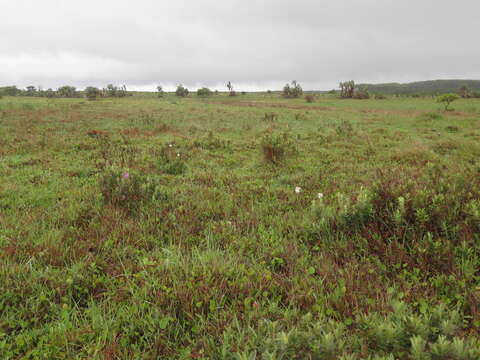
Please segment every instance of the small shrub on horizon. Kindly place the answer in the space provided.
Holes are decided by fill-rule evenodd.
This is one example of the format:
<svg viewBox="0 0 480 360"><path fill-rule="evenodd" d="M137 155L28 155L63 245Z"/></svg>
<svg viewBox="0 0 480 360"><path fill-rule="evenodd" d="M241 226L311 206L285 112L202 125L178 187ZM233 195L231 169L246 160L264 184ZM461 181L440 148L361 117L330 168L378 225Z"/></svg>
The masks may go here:
<svg viewBox="0 0 480 360"><path fill-rule="evenodd" d="M340 97L343 98L353 98L354 93L355 89L355 83L352 79L351 81L340 82L339 86L340 88Z"/></svg>
<svg viewBox="0 0 480 360"><path fill-rule="evenodd" d="M57 94L58 96L64 98L74 98L78 96L78 94L75 87L71 86L63 86L59 88L58 87Z"/></svg>
<svg viewBox="0 0 480 360"><path fill-rule="evenodd" d="M233 85L230 80L229 82L228 80L228 83L226 85L229 92L229 96L236 96L236 91L235 93Z"/></svg>
<svg viewBox="0 0 480 360"><path fill-rule="evenodd" d="M210 96L212 95L212 91L208 88L204 87L197 90L197 96L204 97Z"/></svg>
<svg viewBox="0 0 480 360"><path fill-rule="evenodd" d="M97 97L101 95L101 91L98 88L94 87L87 87L85 90L85 94L88 100L92 101L97 99Z"/></svg>
<svg viewBox="0 0 480 360"><path fill-rule="evenodd" d="M182 85L180 83L177 87L176 92L175 91L176 96L181 97L187 97L189 94L189 90Z"/></svg>
<svg viewBox="0 0 480 360"><path fill-rule="evenodd" d="M163 87L159 85L156 89L157 89L157 96L159 97L163 97L165 93L164 92Z"/></svg>
<svg viewBox="0 0 480 360"><path fill-rule="evenodd" d="M127 96L128 94L127 90L126 85L120 86L115 86L112 84L108 84L106 88L103 89L103 96L106 97L115 97L122 98Z"/></svg>
<svg viewBox="0 0 480 360"><path fill-rule="evenodd" d="M362 87L362 88L357 89L354 91L353 98L359 100L365 99L369 99L370 97L368 90L366 87Z"/></svg>
<svg viewBox="0 0 480 360"><path fill-rule="evenodd" d="M296 98L300 97L303 93L303 90L299 83L298 84L296 80L293 80L291 84L286 84L283 89L282 94L283 98Z"/></svg>
<svg viewBox="0 0 480 360"><path fill-rule="evenodd" d="M50 88L45 91L45 97L48 98L54 98L55 96L55 91L52 89Z"/></svg>

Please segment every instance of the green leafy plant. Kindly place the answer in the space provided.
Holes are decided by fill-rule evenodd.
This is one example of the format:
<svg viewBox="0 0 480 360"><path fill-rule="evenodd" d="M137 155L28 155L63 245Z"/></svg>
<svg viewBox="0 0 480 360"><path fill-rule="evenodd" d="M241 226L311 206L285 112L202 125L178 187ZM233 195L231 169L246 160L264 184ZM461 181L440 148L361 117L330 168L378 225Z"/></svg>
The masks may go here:
<svg viewBox="0 0 480 360"><path fill-rule="evenodd" d="M447 111L451 111L450 107L449 109L450 104L459 98L458 94L450 93L449 94L445 94L438 96L436 101L444 104L444 110Z"/></svg>
<svg viewBox="0 0 480 360"><path fill-rule="evenodd" d="M211 96L213 94L211 90L208 88L204 87L202 88L197 90L197 96L204 97Z"/></svg>

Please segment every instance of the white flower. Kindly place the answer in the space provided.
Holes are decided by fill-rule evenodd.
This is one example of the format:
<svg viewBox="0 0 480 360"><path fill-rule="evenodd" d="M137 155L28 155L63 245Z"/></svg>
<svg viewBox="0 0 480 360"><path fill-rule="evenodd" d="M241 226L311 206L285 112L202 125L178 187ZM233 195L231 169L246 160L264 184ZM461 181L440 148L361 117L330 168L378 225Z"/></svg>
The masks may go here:
<svg viewBox="0 0 480 360"><path fill-rule="evenodd" d="M300 193L302 192L302 188L297 186L296 188L295 186L295 193L299 194Z"/></svg>
<svg viewBox="0 0 480 360"><path fill-rule="evenodd" d="M169 147L172 147L174 145L170 144L169 143Z"/></svg>
<svg viewBox="0 0 480 360"><path fill-rule="evenodd" d="M180 153L177 153L177 157L180 157Z"/></svg>
<svg viewBox="0 0 480 360"><path fill-rule="evenodd" d="M318 193L317 197L319 198L317 199L321 199L325 196L324 195L323 193Z"/></svg>

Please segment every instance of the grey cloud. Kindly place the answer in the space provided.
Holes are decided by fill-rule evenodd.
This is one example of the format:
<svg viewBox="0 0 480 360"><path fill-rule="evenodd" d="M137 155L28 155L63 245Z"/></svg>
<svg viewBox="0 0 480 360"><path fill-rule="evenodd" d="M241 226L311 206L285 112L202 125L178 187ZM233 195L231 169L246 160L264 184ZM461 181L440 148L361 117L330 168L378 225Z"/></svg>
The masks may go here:
<svg viewBox="0 0 480 360"><path fill-rule="evenodd" d="M19 0L1 5L0 20L0 84L41 84L45 87L72 84L79 86L125 83L132 87L153 89L154 84L160 83L171 87L180 82L192 87L203 85L217 87L229 80L248 90L278 87L288 80L297 79L307 88L328 89L345 79L355 79L359 81L404 81L434 78L480 78L480 48L476 44L480 3L475 0L460 0L456 2L425 0L342 0L338 1L310 0L287 1L283 0L244 1L236 0L179 0L172 2L148 0L112 0L75 2L60 0Z"/></svg>

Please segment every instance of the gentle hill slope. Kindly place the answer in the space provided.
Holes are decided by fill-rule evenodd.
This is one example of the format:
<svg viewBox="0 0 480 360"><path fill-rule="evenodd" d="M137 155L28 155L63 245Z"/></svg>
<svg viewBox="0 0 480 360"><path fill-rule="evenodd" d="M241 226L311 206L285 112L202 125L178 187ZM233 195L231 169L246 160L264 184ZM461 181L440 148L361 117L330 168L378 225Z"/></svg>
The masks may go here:
<svg viewBox="0 0 480 360"><path fill-rule="evenodd" d="M372 84L361 84L358 86L367 86L371 93L396 94L435 94L451 92L456 92L460 87L465 86L475 91L480 91L480 80L433 80L429 81L425 81L406 83L394 83Z"/></svg>

